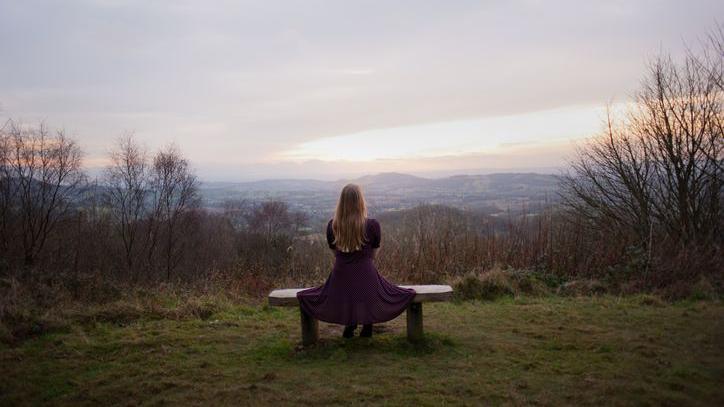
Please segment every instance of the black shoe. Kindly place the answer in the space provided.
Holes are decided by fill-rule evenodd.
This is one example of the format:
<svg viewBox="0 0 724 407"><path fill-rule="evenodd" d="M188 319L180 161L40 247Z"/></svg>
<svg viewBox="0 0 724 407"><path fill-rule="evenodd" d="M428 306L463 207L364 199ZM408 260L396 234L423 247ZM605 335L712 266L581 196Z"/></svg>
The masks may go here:
<svg viewBox="0 0 724 407"><path fill-rule="evenodd" d="M360 333L360 337L372 337L372 324L365 324L362 329Z"/></svg>
<svg viewBox="0 0 724 407"><path fill-rule="evenodd" d="M356 323L355 325L352 325L346 326L343 332L343 337L346 338L352 338L354 335L354 331L355 331L357 327Z"/></svg>

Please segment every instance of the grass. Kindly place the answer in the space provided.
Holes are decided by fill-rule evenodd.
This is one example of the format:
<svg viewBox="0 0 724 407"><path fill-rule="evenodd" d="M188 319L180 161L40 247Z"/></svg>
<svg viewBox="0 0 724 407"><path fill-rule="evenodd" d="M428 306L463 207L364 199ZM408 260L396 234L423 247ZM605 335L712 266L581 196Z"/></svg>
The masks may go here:
<svg viewBox="0 0 724 407"><path fill-rule="evenodd" d="M196 404L385 404L389 405L504 404L721 405L724 399L724 305L718 302L687 302L670 304L647 297L604 297L570 298L555 297L503 299L492 302L466 302L426 305L425 310L426 342L414 346L404 340L404 317L378 327L373 339L342 340L339 326L320 324L321 343L303 350L299 343L298 310L226 303L208 308L214 310L186 318L84 318L68 323L64 329L36 336L16 344L0 346L0 405L35 404L80 405L111 404L129 405Z"/></svg>

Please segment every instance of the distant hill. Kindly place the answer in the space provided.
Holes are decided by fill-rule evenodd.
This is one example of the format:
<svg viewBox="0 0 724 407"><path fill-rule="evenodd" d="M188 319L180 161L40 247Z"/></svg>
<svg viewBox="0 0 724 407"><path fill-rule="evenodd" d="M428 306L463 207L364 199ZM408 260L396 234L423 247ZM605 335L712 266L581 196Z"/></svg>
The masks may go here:
<svg viewBox="0 0 724 407"><path fill-rule="evenodd" d="M341 181L337 181L338 184L355 183L363 187L383 188L388 187L396 188L403 187L413 187L429 185L433 180L406 174L390 172L373 175L368 175L356 179Z"/></svg>
<svg viewBox="0 0 724 407"><path fill-rule="evenodd" d="M324 181L309 179L270 179L256 181L235 183L231 182L215 183L204 183L204 188L220 189L235 190L240 192L249 191L308 191L313 190L315 191L330 190L335 188L335 183L328 181Z"/></svg>
<svg viewBox="0 0 724 407"><path fill-rule="evenodd" d="M306 179L276 179L235 183L202 183L201 191L207 206L221 206L225 200L240 199L254 202L275 199L287 202L292 208L306 212L313 217L327 218L334 207L340 190L346 184L352 182L362 186L372 211L382 212L409 208L422 204L446 205L459 208L480 210L491 213L513 209L526 209L549 204L557 200L558 180L552 175L533 173L505 173L478 175L459 175L441 178L427 178L393 172L362 176L358 178L329 181Z"/></svg>
<svg viewBox="0 0 724 407"><path fill-rule="evenodd" d="M202 189L207 190L219 189L242 192L255 191L259 192L306 191L337 191L348 183L355 183L361 186L366 190L377 190L419 188L427 188L431 190L443 190L451 192L484 192L544 189L545 190L556 190L558 181L555 176L546 174L528 173L503 173L479 175L459 175L441 178L425 178L401 173L389 172L365 176L353 179L342 179L334 181L326 181L310 179L275 179L236 183L230 182L218 182L204 183Z"/></svg>

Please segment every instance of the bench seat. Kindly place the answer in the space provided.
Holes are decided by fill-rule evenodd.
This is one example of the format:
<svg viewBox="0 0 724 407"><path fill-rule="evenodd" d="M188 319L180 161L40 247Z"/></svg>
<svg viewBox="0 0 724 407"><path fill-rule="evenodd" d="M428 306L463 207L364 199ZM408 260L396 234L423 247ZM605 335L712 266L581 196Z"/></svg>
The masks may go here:
<svg viewBox="0 0 724 407"><path fill-rule="evenodd" d="M448 285L404 285L400 287L415 289L416 294L412 302L408 307L406 312L407 318L407 339L413 342L420 341L423 337L422 310L422 303L427 302L438 302L449 301L452 299L453 291L452 287ZM269 306L291 307L300 306L296 294L305 288L274 289L268 296ZM316 342L318 338L318 321L310 316L300 308L302 331L302 341L305 346L310 345Z"/></svg>
<svg viewBox="0 0 724 407"><path fill-rule="evenodd" d="M416 295L413 301L418 303L425 302L435 302L448 301L452 298L453 290L450 285L402 285L399 287L407 288L411 288L416 291ZM298 306L299 304L296 294L306 288L291 288L289 289L278 289L271 292L268 297L269 305L274 306Z"/></svg>

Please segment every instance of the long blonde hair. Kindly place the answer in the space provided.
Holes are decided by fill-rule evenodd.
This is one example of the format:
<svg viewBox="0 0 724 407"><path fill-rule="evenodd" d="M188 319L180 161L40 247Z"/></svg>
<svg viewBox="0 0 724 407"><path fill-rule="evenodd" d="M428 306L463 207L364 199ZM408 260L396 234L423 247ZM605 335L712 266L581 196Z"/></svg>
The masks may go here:
<svg viewBox="0 0 724 407"><path fill-rule="evenodd" d="M355 184L348 184L342 189L336 210L332 225L334 237L334 243L338 250L345 252L353 252L361 249L366 239L365 232L365 225L367 214L365 199L359 186Z"/></svg>

